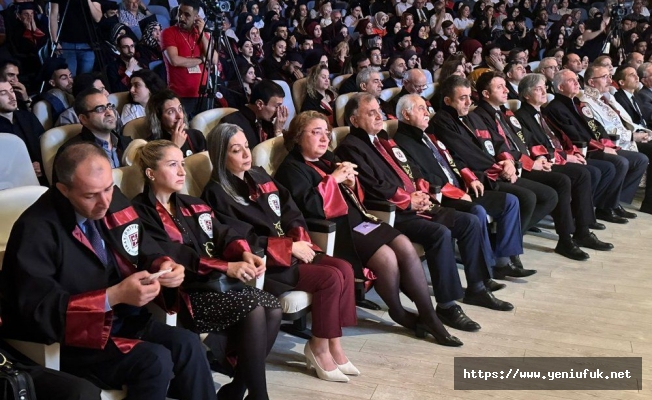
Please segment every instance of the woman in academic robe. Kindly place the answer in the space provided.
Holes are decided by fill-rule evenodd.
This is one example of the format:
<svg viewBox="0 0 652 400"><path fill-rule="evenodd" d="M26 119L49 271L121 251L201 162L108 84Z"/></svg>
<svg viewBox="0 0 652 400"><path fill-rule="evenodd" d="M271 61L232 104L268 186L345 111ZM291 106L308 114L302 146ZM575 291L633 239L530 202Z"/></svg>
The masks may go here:
<svg viewBox="0 0 652 400"><path fill-rule="evenodd" d="M427 332L434 336L437 343L448 346L461 346L463 342L448 333L437 317L431 301L421 261L408 238L397 230L368 213L363 205L364 193L356 178L355 165L348 162L340 163L328 149L331 127L326 117L318 112L308 111L300 114L292 120L285 138L285 146L290 152L280 166L276 175L279 182L288 188L301 211L308 217L333 220L337 225L335 251L353 262L369 268L376 277L375 289L389 308L389 315L394 321L407 328L412 329L421 337ZM416 304L419 316L409 312L401 306L399 294L401 290Z"/></svg>
<svg viewBox="0 0 652 400"><path fill-rule="evenodd" d="M352 365L346 356L340 342L343 327L357 325L355 302L353 268L348 262L322 254L320 249L311 243L304 218L286 189L278 183L261 168L252 168L251 154L245 134L237 125L221 123L208 134L208 148L213 167L211 180L205 187L202 198L211 207L220 221L232 227L252 245L265 249L267 260L267 269L264 289L277 296L289 290L305 291L312 294L312 328L313 338L307 342L304 351L308 368L313 365L319 378L331 381L347 382L349 378L345 375L359 375L359 371Z"/></svg>
<svg viewBox="0 0 652 400"><path fill-rule="evenodd" d="M218 395L218 399L242 399L247 389L249 393L247 399L268 399L265 372L265 359L274 344L279 329L282 314L278 300L271 294L244 284L265 272L263 259L251 253L249 244L231 228L217 222L209 206L199 199L178 193L184 186L186 177L182 152L173 142L165 140L154 140L140 149L138 162L146 182L144 192L133 199L133 205L143 222L146 232L155 239L167 255L186 267L186 274L183 285L184 292L188 295L192 309L192 325L197 332L220 332L227 337L227 352L237 356L234 380L221 388Z"/></svg>

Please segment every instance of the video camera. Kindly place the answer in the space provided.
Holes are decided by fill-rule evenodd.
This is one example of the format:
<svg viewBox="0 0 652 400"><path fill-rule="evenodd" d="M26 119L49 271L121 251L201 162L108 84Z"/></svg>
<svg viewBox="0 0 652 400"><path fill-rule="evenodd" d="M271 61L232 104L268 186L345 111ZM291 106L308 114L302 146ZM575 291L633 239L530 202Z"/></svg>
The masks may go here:
<svg viewBox="0 0 652 400"><path fill-rule="evenodd" d="M611 8L611 12L610 16L612 20L613 21L618 24L620 24L621 23L623 18L626 14L626 9L623 4L623 2L619 0L618 2L614 4Z"/></svg>

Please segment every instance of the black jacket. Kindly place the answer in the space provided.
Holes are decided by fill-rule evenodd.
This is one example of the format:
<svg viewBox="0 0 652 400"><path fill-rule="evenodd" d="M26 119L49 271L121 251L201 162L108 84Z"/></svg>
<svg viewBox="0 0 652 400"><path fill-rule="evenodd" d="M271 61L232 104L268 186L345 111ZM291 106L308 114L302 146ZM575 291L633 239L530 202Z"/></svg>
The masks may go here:
<svg viewBox="0 0 652 400"><path fill-rule="evenodd" d="M627 112L630 116L632 120L635 124L641 124L641 120L642 121L646 120L643 118L642 111L640 105L634 96L632 96L632 99L637 102L638 107L641 113L636 109L623 89L619 89L614 95L616 100Z"/></svg>

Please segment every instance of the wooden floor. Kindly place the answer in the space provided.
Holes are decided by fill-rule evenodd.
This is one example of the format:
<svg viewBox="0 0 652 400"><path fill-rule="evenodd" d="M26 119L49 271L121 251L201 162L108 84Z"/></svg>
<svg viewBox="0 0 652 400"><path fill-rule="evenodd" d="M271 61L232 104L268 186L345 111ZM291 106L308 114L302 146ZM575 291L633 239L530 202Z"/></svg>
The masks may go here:
<svg viewBox="0 0 652 400"><path fill-rule="evenodd" d="M652 399L652 279L652 216L638 212L639 217L626 225L607 224L607 231L595 231L599 238L615 244L615 250L608 252L588 251L592 259L581 263L569 260L553 253L555 240L529 235L525 237L526 252L522 259L527 268L535 268L539 272L530 278L508 282L508 287L495 294L500 298L514 303L515 309L511 312L500 312L464 305L465 312L482 326L481 331L474 333L451 330L466 344L459 348L447 348L415 337L392 322L384 311L373 312L358 308L358 327L345 329L343 343L349 358L361 371L362 375L351 379L348 384L324 382L306 370L302 352L305 341L285 334L280 334L267 363L267 378L270 399L315 400L365 399L381 400L478 399L587 399L591 398L618 399ZM453 364L455 356L531 356L592 356L643 357L643 391L453 391ZM368 297L384 306L373 290ZM215 375L216 382L224 383L226 378ZM414 308L408 299L404 299L404 305Z"/></svg>

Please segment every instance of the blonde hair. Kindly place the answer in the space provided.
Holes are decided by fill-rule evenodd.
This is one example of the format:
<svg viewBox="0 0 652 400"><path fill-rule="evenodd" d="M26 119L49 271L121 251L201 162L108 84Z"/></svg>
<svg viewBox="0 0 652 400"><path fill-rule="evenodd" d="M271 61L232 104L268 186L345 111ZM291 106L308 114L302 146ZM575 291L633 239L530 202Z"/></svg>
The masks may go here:
<svg viewBox="0 0 652 400"><path fill-rule="evenodd" d="M164 151L168 148L173 147L178 149L179 147L171 141L167 140L154 140L149 142L138 150L136 157L136 162L140 168L141 173L147 185L149 181L146 171L148 169L156 170L158 162L162 160Z"/></svg>
<svg viewBox="0 0 652 400"><path fill-rule="evenodd" d="M300 142L306 127L311 122L316 119L320 119L326 122L328 131L331 132L332 128L326 116L319 112L313 110L301 112L293 118L289 126L287 133L284 134L284 146L288 151L292 151L296 145ZM332 132L329 136L329 140L332 140Z"/></svg>
<svg viewBox="0 0 652 400"><path fill-rule="evenodd" d="M328 67L325 65L320 63L310 68L307 78L306 83L306 90L309 97L316 98L318 93L316 86L319 79L319 74L324 70L328 71ZM330 90L330 84L329 87Z"/></svg>

